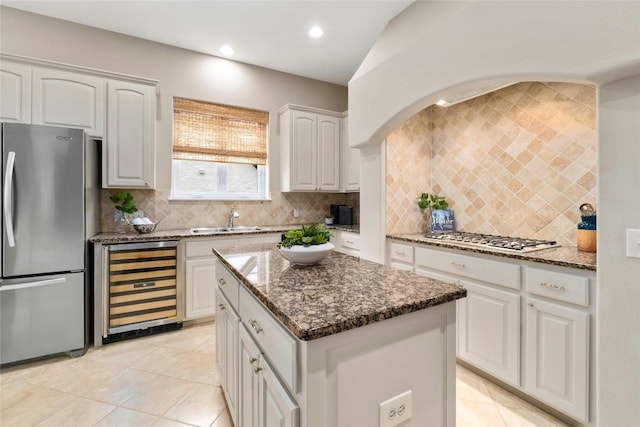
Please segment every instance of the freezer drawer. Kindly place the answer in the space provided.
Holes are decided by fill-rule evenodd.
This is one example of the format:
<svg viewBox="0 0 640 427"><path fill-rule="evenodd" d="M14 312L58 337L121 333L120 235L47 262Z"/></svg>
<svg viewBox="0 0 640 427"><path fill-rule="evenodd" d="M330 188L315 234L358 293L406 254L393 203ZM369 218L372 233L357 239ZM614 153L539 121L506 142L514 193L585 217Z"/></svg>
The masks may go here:
<svg viewBox="0 0 640 427"><path fill-rule="evenodd" d="M59 353L72 351L78 355L84 353L84 273L73 273L64 275L40 276L36 278L5 280L0 288L0 365Z"/></svg>

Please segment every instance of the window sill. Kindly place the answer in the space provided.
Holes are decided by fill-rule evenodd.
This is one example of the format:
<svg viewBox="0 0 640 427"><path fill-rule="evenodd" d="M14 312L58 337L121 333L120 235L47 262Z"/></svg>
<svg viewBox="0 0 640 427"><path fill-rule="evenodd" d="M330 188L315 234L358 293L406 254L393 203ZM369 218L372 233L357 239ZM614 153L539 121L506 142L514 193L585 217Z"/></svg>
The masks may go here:
<svg viewBox="0 0 640 427"><path fill-rule="evenodd" d="M170 201L203 201L207 202L218 201L236 201L240 202L245 201L250 201L269 202L273 200L270 195L266 197L218 197L204 196L182 195L177 196L175 195L170 195L168 199Z"/></svg>

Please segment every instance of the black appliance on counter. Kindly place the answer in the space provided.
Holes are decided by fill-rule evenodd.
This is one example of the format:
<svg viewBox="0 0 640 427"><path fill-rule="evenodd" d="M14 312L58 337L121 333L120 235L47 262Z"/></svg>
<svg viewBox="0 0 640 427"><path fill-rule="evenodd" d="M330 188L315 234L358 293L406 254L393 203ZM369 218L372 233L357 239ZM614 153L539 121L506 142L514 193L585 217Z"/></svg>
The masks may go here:
<svg viewBox="0 0 640 427"><path fill-rule="evenodd" d="M336 225L353 225L353 207L342 204L330 204L330 212L334 219L333 223Z"/></svg>

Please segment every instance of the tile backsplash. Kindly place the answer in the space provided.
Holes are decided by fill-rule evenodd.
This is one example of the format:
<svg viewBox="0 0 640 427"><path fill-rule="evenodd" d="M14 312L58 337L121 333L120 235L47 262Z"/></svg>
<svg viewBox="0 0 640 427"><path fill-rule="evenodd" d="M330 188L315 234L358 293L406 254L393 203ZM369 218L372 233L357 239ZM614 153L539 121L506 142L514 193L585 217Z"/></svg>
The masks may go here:
<svg viewBox="0 0 640 427"><path fill-rule="evenodd" d="M447 108L432 106L416 115L387 137L387 200L395 206L387 206L387 233L421 232L427 225L426 218L421 218L414 198L422 191L431 192L446 196L455 212L457 228L465 231L557 240L561 245L576 246L576 225L580 220L578 207L587 201L597 207L596 140L596 91L593 85L530 82L517 84Z"/></svg>
<svg viewBox="0 0 640 427"><path fill-rule="evenodd" d="M333 203L343 203L354 207L354 222L358 223L359 213L359 193L273 193L271 201L187 201L169 200L170 190L129 190L133 196L137 207L148 217L155 222L159 222L158 230L179 229L207 226L226 226L229 210L233 207L241 216L235 220L235 224L248 226L257 225L263 226L293 224L303 225L324 222L324 217L329 211L329 205ZM102 190L101 209L101 230L104 232L117 231L117 224L113 221L114 207L108 196L114 191ZM298 208L301 214L297 219L293 217L293 208Z"/></svg>

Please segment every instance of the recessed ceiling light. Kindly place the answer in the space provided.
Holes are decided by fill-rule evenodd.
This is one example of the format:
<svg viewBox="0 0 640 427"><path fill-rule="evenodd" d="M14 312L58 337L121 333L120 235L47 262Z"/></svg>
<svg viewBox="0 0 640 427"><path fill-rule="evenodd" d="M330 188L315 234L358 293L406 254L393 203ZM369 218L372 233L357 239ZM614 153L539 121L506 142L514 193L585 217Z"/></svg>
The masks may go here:
<svg viewBox="0 0 640 427"><path fill-rule="evenodd" d="M234 51L229 45L225 45L220 48L220 52L225 55L233 55Z"/></svg>
<svg viewBox="0 0 640 427"><path fill-rule="evenodd" d="M315 27L311 27L308 34L309 34L309 36L313 38L317 38L322 37L322 36L324 33L321 27L317 26L313 26Z"/></svg>

